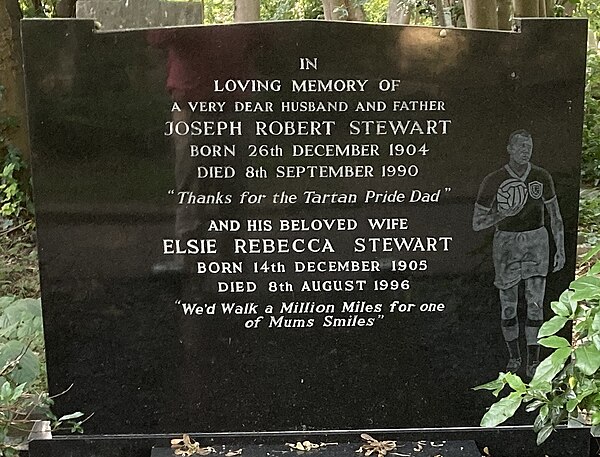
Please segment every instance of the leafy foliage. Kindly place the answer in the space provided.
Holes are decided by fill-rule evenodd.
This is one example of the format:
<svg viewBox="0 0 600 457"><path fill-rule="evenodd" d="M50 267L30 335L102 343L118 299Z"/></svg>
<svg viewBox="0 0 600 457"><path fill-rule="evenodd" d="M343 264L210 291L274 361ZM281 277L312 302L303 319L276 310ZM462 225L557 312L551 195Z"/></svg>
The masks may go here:
<svg viewBox="0 0 600 457"><path fill-rule="evenodd" d="M5 229L24 215L33 214L33 207L29 192L28 183L25 186L26 178L25 171L27 167L20 152L10 141L9 136L11 131L17 127L15 120L11 117L0 118L0 157L4 157L0 167L0 221L3 225L1 228ZM2 90L0 87L0 95Z"/></svg>
<svg viewBox="0 0 600 457"><path fill-rule="evenodd" d="M593 49L588 52L585 93L582 160L582 183L590 185L598 185L600 181L600 56L597 49ZM600 31L600 0L569 0L569 2L576 5L575 15L587 18L589 22L589 28L597 35ZM559 11L566 1L558 3ZM561 10L558 15L562 15Z"/></svg>
<svg viewBox="0 0 600 457"><path fill-rule="evenodd" d="M557 425L566 422L569 418L577 420L581 411L590 417L593 428L592 432L600 431L600 262L596 262L587 273L571 283L569 289L562 293L558 301L550 303L555 316L541 326L538 336L541 345L555 350L539 364L531 381L527 385L518 375L511 373L501 373L496 380L475 388L475 390L490 390L496 398L507 387L511 390L510 394L492 405L481 421L483 427L494 427L512 417L523 404L527 412L538 412L534 424L538 445L545 441ZM573 324L573 342L556 335L569 321ZM597 255L600 250L600 244L587 255L586 261Z"/></svg>
<svg viewBox="0 0 600 457"><path fill-rule="evenodd" d="M0 173L0 216L8 220L13 221L22 217L24 213L33 214L33 206L28 189L24 188L23 182L24 178L22 173L27 167L19 150L10 143L6 143L6 138L0 135L0 148L4 146L5 152L3 167Z"/></svg>
<svg viewBox="0 0 600 457"><path fill-rule="evenodd" d="M581 191L579 206L579 234L583 242L589 246L593 246L600 243L600 188L588 188Z"/></svg>
<svg viewBox="0 0 600 457"><path fill-rule="evenodd" d="M75 432L81 431L81 421L76 421L84 415L78 412L58 418L51 411L53 400L48 396L46 382L41 307L39 299L19 299L15 297L0 297L0 457L12 457L18 455L18 451L34 421L40 419L50 420L54 429L66 427Z"/></svg>
<svg viewBox="0 0 600 457"><path fill-rule="evenodd" d="M45 363L42 318L40 300L27 298L6 297L0 297L0 367L6 367L19 358L19 362L9 373L0 377L0 384L7 380L15 384L29 384L40 391L46 388L45 373Z"/></svg>
<svg viewBox="0 0 600 457"><path fill-rule="evenodd" d="M600 56L594 49L588 53L585 95L584 119L583 136L582 163L582 179L584 183L596 185L600 182Z"/></svg>
<svg viewBox="0 0 600 457"><path fill-rule="evenodd" d="M323 5L321 0L260 0L260 15L262 20L270 21L279 20L323 19ZM209 24L233 23L234 0L204 0L204 23ZM385 22L386 20L389 0L352 0L356 6L360 6L364 9L367 22ZM419 21L423 24L430 24L435 22L435 2L431 0L396 0L399 8L405 8L414 9L421 17ZM457 5L462 9L461 3L457 0L452 5ZM344 9L342 0L337 11ZM20 0L24 2L32 0Z"/></svg>
<svg viewBox="0 0 600 457"><path fill-rule="evenodd" d="M206 0L204 3L204 21L208 24L217 24L233 22L234 0Z"/></svg>
<svg viewBox="0 0 600 457"><path fill-rule="evenodd" d="M12 143L10 138L15 129L19 128L16 118L9 116L1 116L0 122L0 230L4 230L10 227L18 220L33 214L33 205L30 196L30 184L27 179L26 170L27 166L20 152ZM4 87L0 85L0 103L4 94Z"/></svg>
<svg viewBox="0 0 600 457"><path fill-rule="evenodd" d="M38 270L37 253L32 230L33 222L25 221L18 226L11 227L0 232L0 296L4 295L24 297L38 297L40 293Z"/></svg>
<svg viewBox="0 0 600 457"><path fill-rule="evenodd" d="M389 0L372 0L364 3L363 7L365 11L367 19L372 22L385 22L387 15L387 11Z"/></svg>
<svg viewBox="0 0 600 457"><path fill-rule="evenodd" d="M306 19L318 19L323 17L323 8L321 0L261 0L261 18L264 20L283 20Z"/></svg>
<svg viewBox="0 0 600 457"><path fill-rule="evenodd" d="M22 13L25 18L40 17L53 17L55 14L57 0L19 0L20 7Z"/></svg>
<svg viewBox="0 0 600 457"><path fill-rule="evenodd" d="M568 0L568 3L574 4L576 6L575 15L589 19L589 29L597 33L600 31L600 0ZM558 3L559 12L563 11L565 2L567 4L567 0L563 0Z"/></svg>

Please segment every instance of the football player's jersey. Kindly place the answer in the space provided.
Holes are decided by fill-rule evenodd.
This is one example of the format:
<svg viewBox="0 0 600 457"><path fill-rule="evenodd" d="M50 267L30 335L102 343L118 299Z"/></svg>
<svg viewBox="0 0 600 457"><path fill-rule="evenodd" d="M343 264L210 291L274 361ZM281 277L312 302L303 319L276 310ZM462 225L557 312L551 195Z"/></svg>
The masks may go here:
<svg viewBox="0 0 600 457"><path fill-rule="evenodd" d="M498 230L513 232L520 232L534 230L544 226L544 205L556 197L554 185L551 175L545 170L532 164L528 164L527 170L522 176L518 176L508 165L486 176L481 185L477 199L477 205L481 208L488 211L497 211L498 205L497 197L500 188L500 195L510 194L514 199L525 198L524 205L521 201L521 209L516 215L508 217L496 224ZM515 179L521 181L525 186L525 191L521 192L521 196L511 193L511 188L505 184L514 183ZM507 191L503 193L503 183Z"/></svg>

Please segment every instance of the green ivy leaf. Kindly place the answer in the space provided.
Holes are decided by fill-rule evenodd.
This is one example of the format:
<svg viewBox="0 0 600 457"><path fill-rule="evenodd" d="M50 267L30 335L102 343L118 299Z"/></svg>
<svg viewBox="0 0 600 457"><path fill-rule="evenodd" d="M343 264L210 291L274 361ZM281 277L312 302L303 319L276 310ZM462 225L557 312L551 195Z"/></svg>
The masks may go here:
<svg viewBox="0 0 600 457"><path fill-rule="evenodd" d="M17 386L14 391L13 396L20 397L24 392L26 387L26 383L22 383Z"/></svg>
<svg viewBox="0 0 600 457"><path fill-rule="evenodd" d="M0 297L0 310L3 310L12 303L17 300L17 297L11 296L2 296L4 297Z"/></svg>
<svg viewBox="0 0 600 457"><path fill-rule="evenodd" d="M573 330L576 333L581 334L579 335L587 334L589 331L590 324L589 319L585 318L580 318L580 319L574 327Z"/></svg>
<svg viewBox="0 0 600 457"><path fill-rule="evenodd" d="M566 308L565 312L569 314L564 314L564 317L571 316L574 314L577 308L578 301L573 299L574 291L567 289L560 295L559 300L560 306Z"/></svg>
<svg viewBox="0 0 600 457"><path fill-rule="evenodd" d="M576 396L580 402L584 400L589 396L598 393L598 386L593 382L588 379L583 378L578 384L576 388L577 388L578 392L576 392Z"/></svg>
<svg viewBox="0 0 600 457"><path fill-rule="evenodd" d="M535 400L528 404L526 408L526 412L532 412L544 405L544 402L543 402L539 400Z"/></svg>
<svg viewBox="0 0 600 457"><path fill-rule="evenodd" d="M483 427L494 427L504 422L515 414L516 411L522 403L522 395L517 392L512 392L510 395L493 404L483 417L480 425Z"/></svg>
<svg viewBox="0 0 600 457"><path fill-rule="evenodd" d="M556 314L559 316L565 317L569 317L571 314L571 308L569 304L562 301L553 301L555 302L551 302L551 308L554 312Z"/></svg>
<svg viewBox="0 0 600 457"><path fill-rule="evenodd" d="M493 381L477 386L472 388L472 390L488 390L493 391L493 396L497 396L504 387L506 383L504 380L506 374L500 373L497 379Z"/></svg>
<svg viewBox="0 0 600 457"><path fill-rule="evenodd" d="M554 427L550 424L545 426L538 432L536 441L538 446L545 442L552 432Z"/></svg>
<svg viewBox="0 0 600 457"><path fill-rule="evenodd" d="M38 357L20 341L12 340L0 346L0 369L23 354L17 366L7 377L17 384L26 383L36 380L40 372L40 362Z"/></svg>
<svg viewBox="0 0 600 457"><path fill-rule="evenodd" d="M579 403L579 399L578 398L575 398L568 400L566 404L567 411L570 413L574 411L577 407Z"/></svg>
<svg viewBox="0 0 600 457"><path fill-rule="evenodd" d="M600 350L594 345L590 344L586 344L576 348L574 352L575 358L575 366L583 372L584 374L589 376L595 373L600 367Z"/></svg>
<svg viewBox="0 0 600 457"><path fill-rule="evenodd" d="M596 312L593 319L591 329L596 332L600 332L600 313L596 311Z"/></svg>
<svg viewBox="0 0 600 457"><path fill-rule="evenodd" d="M9 382L5 381L0 388L0 402L7 404L10 399L12 396L13 391L11 386Z"/></svg>
<svg viewBox="0 0 600 457"><path fill-rule="evenodd" d="M596 426L596 425L600 426L600 411L595 411L592 415L592 425Z"/></svg>
<svg viewBox="0 0 600 457"><path fill-rule="evenodd" d="M600 298L600 278L593 276L582 276L570 284L570 288L575 291L571 298L574 300L588 300L598 298Z"/></svg>
<svg viewBox="0 0 600 457"><path fill-rule="evenodd" d="M550 382L532 379L529 385L529 393L534 397L542 397L546 398L546 394L553 390L552 385Z"/></svg>
<svg viewBox="0 0 600 457"><path fill-rule="evenodd" d="M539 344L545 347L552 348L563 348L570 347L571 343L566 339L562 337L555 336L551 336L546 338L539 340Z"/></svg>
<svg viewBox="0 0 600 457"><path fill-rule="evenodd" d="M595 246L590 250L581 258L581 262L584 263L592 259L596 254L600 252L600 244L599 244Z"/></svg>
<svg viewBox="0 0 600 457"><path fill-rule="evenodd" d="M62 416L57 420L63 422L65 421L72 420L85 416L84 415L84 413L80 412L77 412Z"/></svg>
<svg viewBox="0 0 600 457"><path fill-rule="evenodd" d="M571 354L571 347L567 348L560 348L553 352L550 356L543 360L537 368L531 383L534 384L537 382L551 382L556 375L562 370L565 362Z"/></svg>
<svg viewBox="0 0 600 457"><path fill-rule="evenodd" d="M525 393L526 391L526 386L525 384L518 375L511 373L507 373L505 376L505 380L513 390L519 393Z"/></svg>
<svg viewBox="0 0 600 457"><path fill-rule="evenodd" d="M563 328L568 320L566 317L558 316L554 316L549 320L542 325L538 333L538 337L541 338L555 334L557 332Z"/></svg>

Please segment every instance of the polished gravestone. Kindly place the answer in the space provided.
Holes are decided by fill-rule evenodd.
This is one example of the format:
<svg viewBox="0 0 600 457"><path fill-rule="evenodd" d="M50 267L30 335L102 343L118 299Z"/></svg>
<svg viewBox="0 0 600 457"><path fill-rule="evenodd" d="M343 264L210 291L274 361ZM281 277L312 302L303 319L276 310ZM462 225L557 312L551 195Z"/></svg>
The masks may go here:
<svg viewBox="0 0 600 457"><path fill-rule="evenodd" d="M68 392L56 399L58 412L82 411L95 414L85 425L88 434L144 434L197 432L295 432L337 430L403 430L423 434L406 441L445 439L454 427L467 427L458 439L477 438L477 424L493 398L470 388L496 377L508 360L501 321L520 322L519 342L525 355L526 337L542 318L523 302L532 290L520 290L518 312L501 308L497 288L517 287L523 276L546 276L544 309L570 284L575 262L586 28L585 20L523 20L515 33L312 21L96 32L91 20L23 21L23 32L50 393ZM534 146L531 158L506 152L510 133L523 129L516 139ZM510 239L494 243L494 221ZM531 424L531 416L522 414L512 424ZM507 220L488 220L501 209Z"/></svg>

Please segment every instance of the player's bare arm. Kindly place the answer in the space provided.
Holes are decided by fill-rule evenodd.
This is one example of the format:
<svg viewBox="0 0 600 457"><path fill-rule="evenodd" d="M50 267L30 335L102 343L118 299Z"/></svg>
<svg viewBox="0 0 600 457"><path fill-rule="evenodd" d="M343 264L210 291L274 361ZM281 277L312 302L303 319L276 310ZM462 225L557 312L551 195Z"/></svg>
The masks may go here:
<svg viewBox="0 0 600 457"><path fill-rule="evenodd" d="M556 253L554 257L553 272L561 270L565 263L564 238L564 226L557 198L553 198L549 201L544 203L550 218L550 224L556 248Z"/></svg>
<svg viewBox="0 0 600 457"><path fill-rule="evenodd" d="M472 226L474 231L480 231L492 227L506 218L514 215L520 211L520 208L511 208L503 210L501 209L488 209L476 204L474 208Z"/></svg>

